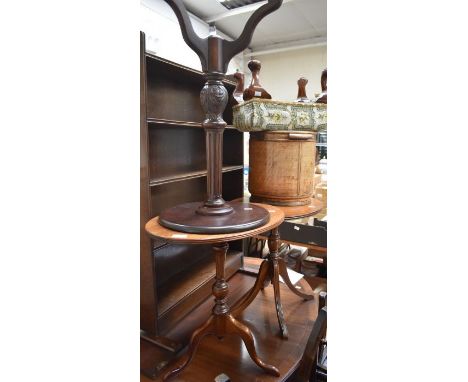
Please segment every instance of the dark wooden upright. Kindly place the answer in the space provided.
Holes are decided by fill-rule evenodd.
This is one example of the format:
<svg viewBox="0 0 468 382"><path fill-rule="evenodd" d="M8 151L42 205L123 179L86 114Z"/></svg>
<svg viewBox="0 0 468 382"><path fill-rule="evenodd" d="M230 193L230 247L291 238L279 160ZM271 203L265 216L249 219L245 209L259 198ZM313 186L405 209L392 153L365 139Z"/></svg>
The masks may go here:
<svg viewBox="0 0 468 382"><path fill-rule="evenodd" d="M279 8L283 0L270 0L251 15L238 39L231 41L224 40L217 35L214 25L210 26L210 32L208 38L202 39L195 33L188 14L182 0L165 0L174 11L179 21L183 37L188 46L196 52L200 59L206 82L200 94L200 99L206 118L202 124L206 133L206 156L208 172L207 179L207 197L203 203L190 203L174 206L163 211L160 216L160 221L163 226L179 231L193 233L228 233L249 230L266 224L269 216L267 211L255 205L245 206L238 203L228 203L223 199L221 178L222 170L222 155L223 135L226 123L221 116L227 104L227 92L222 82L231 59L248 47L256 27L265 16Z"/></svg>
<svg viewBox="0 0 468 382"><path fill-rule="evenodd" d="M157 318L155 284L151 252L151 239L145 234L144 226L151 216L150 211L149 169L148 135L146 105L147 92L146 83L146 76L145 38L144 33L140 32L140 328L144 329L150 333L156 334L157 330Z"/></svg>

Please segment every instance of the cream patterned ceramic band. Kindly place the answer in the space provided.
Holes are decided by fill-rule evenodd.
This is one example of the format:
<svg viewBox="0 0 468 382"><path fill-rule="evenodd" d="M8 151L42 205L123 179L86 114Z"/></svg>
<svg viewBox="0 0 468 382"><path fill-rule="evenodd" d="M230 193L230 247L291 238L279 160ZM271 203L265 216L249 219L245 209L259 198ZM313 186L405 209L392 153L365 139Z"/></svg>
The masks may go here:
<svg viewBox="0 0 468 382"><path fill-rule="evenodd" d="M263 131L267 130L272 131L319 131L326 130L327 126L327 104L311 103L287 102L261 99L253 99L233 107L233 125L239 130L245 132Z"/></svg>

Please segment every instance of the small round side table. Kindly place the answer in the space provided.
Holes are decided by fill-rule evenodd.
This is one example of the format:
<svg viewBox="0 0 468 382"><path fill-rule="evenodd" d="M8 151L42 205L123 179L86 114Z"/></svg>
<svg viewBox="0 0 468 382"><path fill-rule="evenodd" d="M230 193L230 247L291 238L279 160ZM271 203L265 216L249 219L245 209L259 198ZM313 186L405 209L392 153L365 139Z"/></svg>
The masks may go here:
<svg viewBox="0 0 468 382"><path fill-rule="evenodd" d="M287 266L285 260L279 256L280 240L278 225L272 229L268 239L269 252L267 258L261 263L257 278L253 287L248 293L235 304L231 311L234 316L240 314L255 298L259 292L271 282L273 286L277 316L282 338L288 338L288 330L285 322L280 294L279 279L280 275L284 282L293 293L305 300L309 300L313 298L314 294L305 294L296 289L292 283L287 272ZM309 204L302 206L273 206L283 212L285 216L285 220L292 220L312 216L320 211L323 207L322 202L313 198ZM249 198L240 198L235 201L240 201L249 202Z"/></svg>
<svg viewBox="0 0 468 382"><path fill-rule="evenodd" d="M159 217L152 218L146 225L145 229L150 236L170 242L188 244L212 244L212 249L215 256L216 266L215 282L212 289L215 302L210 318L200 327L192 335L187 352L178 360L178 364L166 372L163 377L163 381L177 374L188 366L202 338L209 334L215 335L220 339L229 334L237 335L241 337L253 361L266 372L279 377L279 372L277 368L262 361L257 354L253 335L249 328L235 318L227 302L227 298L229 286L225 278L225 264L228 242L254 236L277 228L284 220L284 213L279 207L260 204L256 204L268 210L270 216L267 224L251 230L241 232L218 234L195 234L176 231L166 228L159 223ZM248 303L244 303L241 309L236 310L237 315L249 305L252 300ZM250 208L247 203L244 208Z"/></svg>

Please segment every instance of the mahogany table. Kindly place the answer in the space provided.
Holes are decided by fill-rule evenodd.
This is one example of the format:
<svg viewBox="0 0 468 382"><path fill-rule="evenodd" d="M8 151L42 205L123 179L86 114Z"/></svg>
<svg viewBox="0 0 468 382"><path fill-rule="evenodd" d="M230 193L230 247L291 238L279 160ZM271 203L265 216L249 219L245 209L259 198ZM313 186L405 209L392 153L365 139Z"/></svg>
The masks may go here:
<svg viewBox="0 0 468 382"><path fill-rule="evenodd" d="M279 284L279 276L281 276L284 282L294 294L306 300L313 299L314 294L309 294L303 293L294 287L287 272L287 266L285 260L279 256L280 238L278 226L275 226L268 237L268 242L269 252L267 257L262 263L255 283L251 290L230 310L235 317L246 308L255 298L259 292L271 282L273 286L275 303L278 322L280 329L283 338L288 338L288 330L285 322L281 300ZM316 199L312 199L310 204L302 206L273 206L283 212L285 216L285 220L292 220L312 216L320 211L323 207L322 202ZM239 201L249 202L249 198L246 197L235 200Z"/></svg>
<svg viewBox="0 0 468 382"><path fill-rule="evenodd" d="M263 359L276 366L280 372L279 377L265 373L250 358L239 336L226 336L221 342L214 336L207 336L201 341L191 362L182 372L168 382L214 382L217 375L226 374L232 382L290 382L290 377L298 368L317 316L318 308L318 298L305 302L290 291L286 284L280 283L281 297L289 332L288 341L277 335L277 324L273 293L273 288L267 288L255 298L251 305L236 318L249 326L255 338L257 352ZM140 340L142 371L139 382L162 382L162 375L157 367L172 358L170 354L144 340ZM207 320L213 304L210 296L191 312L190 316L176 324L168 333L168 337L176 341L187 345L194 330ZM232 307L254 284L262 259L246 257L244 263L253 272L240 270L229 279L229 288L228 302ZM306 288L307 281L302 279L296 284ZM166 365L162 372L168 369Z"/></svg>
<svg viewBox="0 0 468 382"><path fill-rule="evenodd" d="M279 376L279 371L275 366L267 364L258 357L253 335L249 328L234 317L247 307L253 299L248 302L244 301L241 308L237 308L234 315L227 303L227 298L229 286L225 278L225 264L228 242L254 236L264 232L276 229L284 220L285 214L280 208L262 204L256 204L269 212L269 220L267 224L251 230L231 233L213 234L203 234L185 233L172 230L161 225L158 217L151 219L144 228L151 237L181 244L206 244L211 243L216 263L216 271L215 282L212 290L215 302L210 318L200 327L192 335L187 352L178 360L178 364L166 372L163 377L163 382L183 370L191 361L202 338L210 333L220 339L229 334L239 335L243 341L252 360L267 373ZM245 204L245 208L250 208L249 204Z"/></svg>

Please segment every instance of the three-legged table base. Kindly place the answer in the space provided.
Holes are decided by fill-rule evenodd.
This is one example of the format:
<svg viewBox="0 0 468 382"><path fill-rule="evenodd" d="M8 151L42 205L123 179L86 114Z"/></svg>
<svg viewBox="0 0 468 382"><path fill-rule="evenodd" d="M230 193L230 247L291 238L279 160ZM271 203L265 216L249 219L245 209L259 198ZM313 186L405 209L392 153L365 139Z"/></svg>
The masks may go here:
<svg viewBox="0 0 468 382"><path fill-rule="evenodd" d="M268 239L269 253L268 257L262 263L255 283L253 287L232 309L232 315L237 316L252 302L260 291L271 281L274 291L275 303L278 321L282 337L287 339L288 335L288 330L285 322L280 294L279 279L280 274L285 283L293 293L305 300L313 299L314 295L302 293L294 287L289 277L285 260L279 256L280 237L279 236L278 228L274 228L271 233Z"/></svg>
<svg viewBox="0 0 468 382"><path fill-rule="evenodd" d="M267 364L260 359L256 351L254 338L249 328L236 319L230 314L227 315L221 318L219 317L213 316L201 327L193 333L188 350L183 357L178 360L178 365L163 376L163 380L165 380L172 376L177 374L185 368L191 361L195 353L202 338L211 334L221 338L225 335L231 334L240 336L244 343L252 360L266 372L275 376L280 376L279 370L275 366ZM219 329L222 328L223 335L219 336Z"/></svg>
<svg viewBox="0 0 468 382"><path fill-rule="evenodd" d="M277 376L281 375L275 366L267 364L260 359L256 351L254 338L250 329L235 318L227 304L228 284L225 279L225 263L228 247L228 243L219 243L213 245L213 249L216 259L216 280L213 286L213 294L215 298L215 303L212 316L198 329L192 335L187 352L177 361L177 365L163 375L163 381L181 372L184 368L188 366L194 355L201 340L207 335L214 335L221 339L226 335L232 334L240 336L244 343L252 360L267 373ZM236 311L241 312L238 308ZM248 306L247 303L244 308Z"/></svg>

